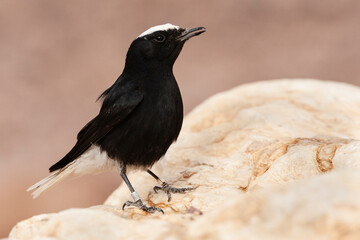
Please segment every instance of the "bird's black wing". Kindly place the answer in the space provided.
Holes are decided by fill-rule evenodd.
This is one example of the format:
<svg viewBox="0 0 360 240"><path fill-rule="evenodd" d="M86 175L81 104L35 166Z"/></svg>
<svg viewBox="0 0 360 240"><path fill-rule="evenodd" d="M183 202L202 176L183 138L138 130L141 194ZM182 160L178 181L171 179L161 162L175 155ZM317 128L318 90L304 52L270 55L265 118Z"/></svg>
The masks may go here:
<svg viewBox="0 0 360 240"><path fill-rule="evenodd" d="M122 86L116 86L116 82L115 85L108 89L101 109L98 115L82 128L77 137L77 142L73 148L62 159L49 168L50 172L60 169L76 159L88 149L92 144L97 142L109 133L113 128L119 124L139 105L143 98L143 95L139 88L133 84L129 83Z"/></svg>

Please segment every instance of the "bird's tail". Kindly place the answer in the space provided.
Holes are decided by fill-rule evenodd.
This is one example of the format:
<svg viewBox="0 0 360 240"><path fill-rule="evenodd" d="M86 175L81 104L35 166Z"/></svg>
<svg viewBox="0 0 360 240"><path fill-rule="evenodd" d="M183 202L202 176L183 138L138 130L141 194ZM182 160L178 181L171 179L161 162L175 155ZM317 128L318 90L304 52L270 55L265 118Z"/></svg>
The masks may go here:
<svg viewBox="0 0 360 240"><path fill-rule="evenodd" d="M78 158L69 163L65 166L52 172L49 176L41 180L26 190L29 191L33 191L32 194L33 198L38 197L41 193L50 188L55 184L60 182L69 176L80 176L86 174L97 174L106 171L116 169L119 167L117 161L110 159L105 151L101 151L100 147L96 146L93 146L90 148Z"/></svg>
<svg viewBox="0 0 360 240"><path fill-rule="evenodd" d="M55 184L60 182L66 178L67 177L73 174L76 168L77 162L78 161L74 161L63 168L53 172L50 175L36 183L27 189L27 191L33 191L32 193L32 197L34 198L38 197L41 193L49 189Z"/></svg>

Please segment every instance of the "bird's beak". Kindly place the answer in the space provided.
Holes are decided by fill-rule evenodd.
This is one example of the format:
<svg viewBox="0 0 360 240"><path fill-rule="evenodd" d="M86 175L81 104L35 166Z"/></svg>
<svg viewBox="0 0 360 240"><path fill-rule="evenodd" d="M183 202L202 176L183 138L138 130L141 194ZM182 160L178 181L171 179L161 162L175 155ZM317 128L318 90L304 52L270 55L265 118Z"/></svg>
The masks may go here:
<svg viewBox="0 0 360 240"><path fill-rule="evenodd" d="M197 27L195 28L185 29L181 34L181 35L176 38L177 41L181 41L183 42L191 38L192 37L199 35L207 30L203 27Z"/></svg>

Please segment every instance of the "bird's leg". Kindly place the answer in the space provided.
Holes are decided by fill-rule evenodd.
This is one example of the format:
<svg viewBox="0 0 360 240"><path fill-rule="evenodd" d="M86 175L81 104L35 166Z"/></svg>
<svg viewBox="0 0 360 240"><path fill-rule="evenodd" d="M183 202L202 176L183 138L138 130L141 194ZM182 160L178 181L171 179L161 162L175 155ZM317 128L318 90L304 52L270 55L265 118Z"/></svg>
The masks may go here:
<svg viewBox="0 0 360 240"><path fill-rule="evenodd" d="M125 202L122 207L123 211L126 206L134 206L139 208L144 211L151 213L153 213L156 211L162 212L164 214L163 210L160 208L152 206L153 207L149 207L144 204L137 193L132 186L126 174L126 168L125 166L123 167L119 167L120 169L120 174L122 178L128 187L131 193L131 195L134 200L133 202L129 201Z"/></svg>
<svg viewBox="0 0 360 240"><path fill-rule="evenodd" d="M191 187L185 188L178 188L172 187L167 183L163 181L155 174L149 169L146 171L159 182L161 183L161 186L156 186L153 188L156 193L157 193L158 190L162 190L163 191L167 194L168 198L168 202L172 201L171 200L171 193L183 193L187 191L193 190L195 189Z"/></svg>

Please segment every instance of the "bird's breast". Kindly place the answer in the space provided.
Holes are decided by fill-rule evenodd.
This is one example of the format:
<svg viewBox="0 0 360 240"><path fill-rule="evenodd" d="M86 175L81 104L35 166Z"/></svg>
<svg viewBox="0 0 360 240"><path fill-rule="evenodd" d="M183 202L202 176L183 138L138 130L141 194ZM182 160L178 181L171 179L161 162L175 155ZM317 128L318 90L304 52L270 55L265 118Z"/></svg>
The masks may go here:
<svg viewBox="0 0 360 240"><path fill-rule="evenodd" d="M150 166L164 155L171 144L177 139L182 125L183 117L183 107L180 92L177 85L169 85L145 89L143 93L143 100L126 119L108 134L101 142L101 147L108 153L111 158L117 159L128 165L133 165L137 167Z"/></svg>

